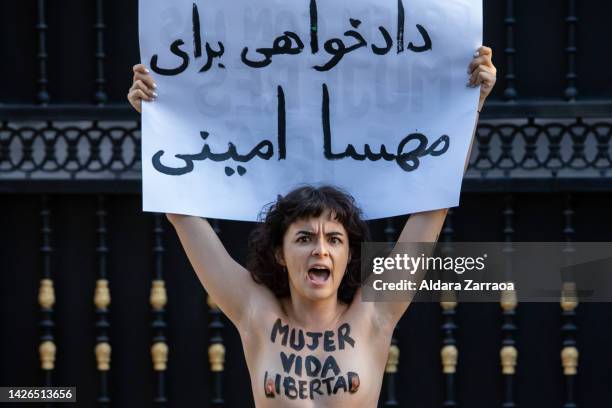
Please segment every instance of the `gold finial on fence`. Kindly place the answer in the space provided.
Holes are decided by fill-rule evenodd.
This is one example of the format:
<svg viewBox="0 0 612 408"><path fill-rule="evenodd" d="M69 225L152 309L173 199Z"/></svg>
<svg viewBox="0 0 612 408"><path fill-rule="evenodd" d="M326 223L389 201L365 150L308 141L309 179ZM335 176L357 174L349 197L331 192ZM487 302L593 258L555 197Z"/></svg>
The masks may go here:
<svg viewBox="0 0 612 408"><path fill-rule="evenodd" d="M564 375L577 375L577 369L578 363L579 353L576 347L564 347L561 353L562 363L564 370Z"/></svg>
<svg viewBox="0 0 612 408"><path fill-rule="evenodd" d="M391 345L389 349L389 352L385 370L386 373L397 373L398 369L400 350L398 346L396 345Z"/></svg>
<svg viewBox="0 0 612 408"><path fill-rule="evenodd" d="M221 343L216 343L209 346L208 351L211 372L221 372L224 370L225 352L225 347Z"/></svg>
<svg viewBox="0 0 612 408"><path fill-rule="evenodd" d="M162 280L152 280L152 287L150 297L150 304L154 310L159 310L163 309L167 302L167 298L165 286L165 282Z"/></svg>
<svg viewBox="0 0 612 408"><path fill-rule="evenodd" d="M47 341L42 342L39 346L39 353L41 362L41 366L43 370L54 370L54 364L56 356L56 345L51 341Z"/></svg>
<svg viewBox="0 0 612 408"><path fill-rule="evenodd" d="M95 306L99 309L107 309L111 302L109 286L108 285L108 280L104 279L98 279L96 282L96 286L94 296L94 302Z"/></svg>
<svg viewBox="0 0 612 408"><path fill-rule="evenodd" d="M111 351L111 347L108 342L103 342L97 344L95 348L95 354L97 362L97 369L100 371L107 371L110 369Z"/></svg>
<svg viewBox="0 0 612 408"><path fill-rule="evenodd" d="M443 368L443 374L452 374L456 372L456 367L458 359L458 349L453 345L447 345L442 348L441 352L441 356Z"/></svg>
<svg viewBox="0 0 612 408"><path fill-rule="evenodd" d="M152 345L151 352L154 368L155 371L164 371L167 369L168 353L168 347L166 343L162 342L157 342Z"/></svg>
<svg viewBox="0 0 612 408"><path fill-rule="evenodd" d="M440 303L441 307L445 310L451 310L456 308L457 304L456 299L456 295L455 291L444 291L441 295L441 299Z"/></svg>
<svg viewBox="0 0 612 408"><path fill-rule="evenodd" d="M565 311L571 311L575 309L578 305L576 286L575 282L563 282L562 292L561 299L561 308Z"/></svg>
<svg viewBox="0 0 612 408"><path fill-rule="evenodd" d="M507 312L516 309L517 305L517 298L516 291L512 290L504 290L506 291L502 291L501 296L500 304L502 309Z"/></svg>
<svg viewBox="0 0 612 408"><path fill-rule="evenodd" d="M48 309L52 308L55 302L55 296L53 282L51 279L44 278L46 279L41 279L40 283L38 299L39 305L43 308Z"/></svg>
<svg viewBox="0 0 612 408"><path fill-rule="evenodd" d="M510 375L515 374L515 369L517 362L518 350L513 346L505 346L501 349L500 353L502 369L502 373Z"/></svg>

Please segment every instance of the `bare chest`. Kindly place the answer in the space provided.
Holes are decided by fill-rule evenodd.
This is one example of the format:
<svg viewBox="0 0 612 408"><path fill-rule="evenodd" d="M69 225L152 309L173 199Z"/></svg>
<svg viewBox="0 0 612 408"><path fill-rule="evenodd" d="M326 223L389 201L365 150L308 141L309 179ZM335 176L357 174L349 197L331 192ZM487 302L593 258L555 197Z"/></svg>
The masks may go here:
<svg viewBox="0 0 612 408"><path fill-rule="evenodd" d="M315 407L358 406L363 407L376 406L381 385L388 347L380 349L378 340L368 339L363 330L347 321L329 330L317 331L310 331L298 328L277 319L255 343L243 338L247 361L251 377L254 397L258 407Z"/></svg>

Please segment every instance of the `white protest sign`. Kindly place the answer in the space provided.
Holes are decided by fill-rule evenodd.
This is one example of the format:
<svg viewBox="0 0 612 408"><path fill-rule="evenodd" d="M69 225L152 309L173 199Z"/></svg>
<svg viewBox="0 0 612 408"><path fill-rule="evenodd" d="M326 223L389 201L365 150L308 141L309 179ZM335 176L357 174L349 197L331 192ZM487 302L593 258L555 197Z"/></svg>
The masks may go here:
<svg viewBox="0 0 612 408"><path fill-rule="evenodd" d="M479 89L467 88L467 67L482 39L482 5L480 0L362 0L342 1L302 0L231 0L140 0L139 15L141 57L157 84L157 101L143 104L142 133L143 205L144 211L168 212L238 220L255 220L262 207L301 184L331 184L343 188L355 197L368 219L457 206L464 165L476 117Z"/></svg>

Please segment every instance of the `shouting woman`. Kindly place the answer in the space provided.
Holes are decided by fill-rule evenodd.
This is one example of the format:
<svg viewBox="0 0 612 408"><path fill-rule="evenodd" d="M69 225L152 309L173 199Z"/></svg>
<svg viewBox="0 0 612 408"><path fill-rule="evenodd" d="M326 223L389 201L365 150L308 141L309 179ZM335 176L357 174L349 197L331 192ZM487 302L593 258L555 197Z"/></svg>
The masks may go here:
<svg viewBox="0 0 612 408"><path fill-rule="evenodd" d="M207 221L201 217L167 214L200 281L210 295L239 331L250 375L254 399L257 407L377 407L392 334L395 326L409 306L409 302L361 302L360 275L361 243L369 238L367 228L353 199L332 186L306 187L291 191L268 208L264 218L249 238L250 252L246 268L232 259ZM436 242L443 224L447 209L411 214L399 237L398 242ZM480 87L479 112L496 81L496 70L492 62L492 50L487 47L480 47L469 66L469 86ZM142 101L155 101L156 85L145 67L139 64L134 67L133 83L127 98L140 113Z"/></svg>

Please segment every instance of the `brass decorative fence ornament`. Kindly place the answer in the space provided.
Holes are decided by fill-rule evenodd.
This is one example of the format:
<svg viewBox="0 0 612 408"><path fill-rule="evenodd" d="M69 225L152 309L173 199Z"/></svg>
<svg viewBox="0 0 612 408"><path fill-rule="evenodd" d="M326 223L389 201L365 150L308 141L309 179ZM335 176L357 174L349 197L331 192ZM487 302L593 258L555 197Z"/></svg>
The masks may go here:
<svg viewBox="0 0 612 408"><path fill-rule="evenodd" d="M107 268L108 264L107 227L107 219L106 200L104 195L97 196L97 208L96 212L97 224L97 237L98 243L96 250L98 261L98 271L93 302L95 304L97 320L95 325L96 329L96 344L94 350L96 361L96 366L99 373L98 396L97 401L99 407L106 408L110 406L110 402L108 373L110 370L112 348L110 344L109 332L110 324L108 319L111 300Z"/></svg>
<svg viewBox="0 0 612 408"><path fill-rule="evenodd" d="M42 277L40 284L38 298L39 305L41 309L41 318L40 325L42 332L40 339L39 352L39 357L44 375L43 385L49 387L53 385L52 377L56 359L57 349L54 339L53 330L55 324L53 320L53 309L55 302L55 294L51 269L51 254L53 250L51 244L50 210L48 206L48 197L43 195L41 201L41 209L40 214L41 226L41 241L40 252L42 260ZM42 7L43 3L38 5Z"/></svg>
<svg viewBox="0 0 612 408"><path fill-rule="evenodd" d="M207 303L209 307L209 341L208 352L209 364L211 375L211 398L210 405L213 407L221 407L225 406L225 401L223 395L223 379L226 350L223 340L223 332L224 326L222 318L222 313L213 298L207 294ZM219 219L211 219L211 225L218 237L221 239L222 235Z"/></svg>
<svg viewBox="0 0 612 408"><path fill-rule="evenodd" d="M224 372L225 354L225 348L223 344L216 343L218 344L213 344L209 346L208 351L211 372L215 373Z"/></svg>
<svg viewBox="0 0 612 408"><path fill-rule="evenodd" d="M442 346L440 353L443 373L445 382L445 392L444 407L453 407L457 405L456 400L456 390L455 375L459 352L456 343L455 334L457 327L455 320L457 304L455 291L446 291L441 294L440 304L442 311L442 318L443 320L441 328L443 337ZM445 256L452 256L453 252L453 244L452 244L454 232L453 225L453 219L454 213L453 209L449 209L442 232L442 251Z"/></svg>
<svg viewBox="0 0 612 408"><path fill-rule="evenodd" d="M157 373L162 372L167 369L168 355L168 345L164 342L157 342L152 345L151 349L151 353L153 364L153 368Z"/></svg>
<svg viewBox="0 0 612 408"><path fill-rule="evenodd" d="M208 346L208 359L210 363L210 371L214 373L219 373L224 370L225 360L225 346L220 343L213 343ZM209 294L206 298L206 302L210 310L214 310L220 312L219 308L215 302Z"/></svg>
<svg viewBox="0 0 612 408"><path fill-rule="evenodd" d="M168 360L169 350L166 340L165 329L166 331L165 312L165 307L167 303L167 296L165 284L163 277L163 256L164 252L162 218L162 214L155 214L153 217L154 224L153 233L154 244L153 249L153 279L151 284L150 301L153 317L152 325L153 337L153 343L151 347L151 354L157 385L154 400L155 406L161 407L165 407L168 402L166 390L166 373Z"/></svg>
<svg viewBox="0 0 612 408"><path fill-rule="evenodd" d="M38 299L39 305L44 309L52 309L55 302L55 293L52 279L41 279L40 283Z"/></svg>
<svg viewBox="0 0 612 408"><path fill-rule="evenodd" d="M501 291L500 305L502 310L502 341L500 355L501 370L504 384L503 403L503 407L515 407L514 386L514 379L518 356L518 351L516 347L515 333L517 329L515 320L518 301L516 292L512 290ZM503 251L506 256L505 263L507 277L512 273L512 255L515 251L513 244L515 230L514 229L514 197L508 194L505 198L505 207L503 212L504 222L503 232L505 243ZM514 89L510 86L506 91Z"/></svg>
<svg viewBox="0 0 612 408"><path fill-rule="evenodd" d="M395 344L391 344L385 368L385 381L387 385L387 393L384 405L385 408L399 406L396 395L396 379L398 370L400 351L397 340Z"/></svg>
<svg viewBox="0 0 612 408"><path fill-rule="evenodd" d="M54 370L55 366L56 352L57 351L55 343L52 341L47 340L42 342L39 347L39 352L41 363L41 369L49 371Z"/></svg>
<svg viewBox="0 0 612 408"><path fill-rule="evenodd" d="M563 368L564 370L564 375L569 376L573 376L577 375L577 369L578 363L579 353L576 347L564 347L561 354Z"/></svg>
<svg viewBox="0 0 612 408"><path fill-rule="evenodd" d="M518 353L516 347L512 346L503 346L500 352L500 356L502 368L502 373L505 375L514 375L517 361Z"/></svg>
<svg viewBox="0 0 612 408"><path fill-rule="evenodd" d="M387 362L385 368L385 373L394 374L398 372L398 366L399 362L400 350L397 345L391 345L389 351Z"/></svg>
<svg viewBox="0 0 612 408"><path fill-rule="evenodd" d="M167 295L165 286L165 282L162 280L153 280L152 283L150 297L150 304L154 311L163 311L167 302Z"/></svg>
<svg viewBox="0 0 612 408"><path fill-rule="evenodd" d="M444 374L456 374L456 368L458 360L458 348L454 345L447 345L442 348L441 352L441 356L443 371Z"/></svg>
<svg viewBox="0 0 612 408"><path fill-rule="evenodd" d="M214 373L219 373L224 371L225 355L225 346L220 343L211 343L208 348L208 355L210 366L210 371ZM210 310L213 311L220 312L220 311L216 303L209 294L207 296L207 304Z"/></svg>
<svg viewBox="0 0 612 408"><path fill-rule="evenodd" d="M578 305L575 282L564 282L562 293L562 298L560 304L563 311L563 315L567 325L563 327L564 335L563 346L561 353L563 372L565 376L573 376L577 375L579 352L576 346L576 342L573 336L577 329L573 321L575 317L575 310ZM573 379L571 383L573 386ZM568 394L569 397L569 389Z"/></svg>
<svg viewBox="0 0 612 408"><path fill-rule="evenodd" d="M500 305L503 311L506 312L515 311L517 306L517 300L516 291L507 290L502 292L501 296Z"/></svg>
<svg viewBox="0 0 612 408"><path fill-rule="evenodd" d="M94 304L98 310L107 310L111 300L110 296L110 292L108 284L109 283L107 279L98 279L96 282L96 286L94 296Z"/></svg>
<svg viewBox="0 0 612 408"><path fill-rule="evenodd" d="M97 364L97 370L102 371L100 372L105 372L110 370L111 353L111 347L109 343L105 342L101 342L96 345L95 349L95 353Z"/></svg>
<svg viewBox="0 0 612 408"><path fill-rule="evenodd" d="M562 335L562 344L561 357L566 389L565 407L576 407L574 397L576 394L575 389L576 385L575 378L577 372L579 353L576 340L576 334L578 330L575 321L578 304L576 285L571 274L562 276L563 280L560 303L562 314L563 324L561 329ZM572 196L567 193L565 206L563 213L565 222L563 232L566 244L564 251L567 264L570 265L575 248L573 246L575 231L573 225L573 220L574 212L572 204ZM568 80L568 86L566 90L566 97L569 98L575 95L576 90L573 86L573 82ZM572 13L573 1L570 0L570 14ZM573 55L569 54L570 62L573 61ZM570 67L570 72L574 67Z"/></svg>
<svg viewBox="0 0 612 408"><path fill-rule="evenodd" d="M504 380L506 389L505 396L505 404L513 403L513 383L512 378L508 377L515 375L518 356L518 351L515 345L514 333L517 329L514 321L517 304L516 291L503 291L500 303L503 315L502 331L503 335L502 346L500 352L500 360L502 373L505 377Z"/></svg>

